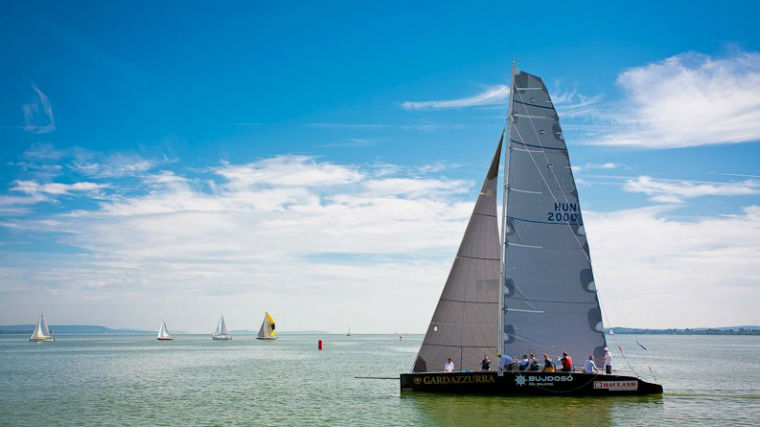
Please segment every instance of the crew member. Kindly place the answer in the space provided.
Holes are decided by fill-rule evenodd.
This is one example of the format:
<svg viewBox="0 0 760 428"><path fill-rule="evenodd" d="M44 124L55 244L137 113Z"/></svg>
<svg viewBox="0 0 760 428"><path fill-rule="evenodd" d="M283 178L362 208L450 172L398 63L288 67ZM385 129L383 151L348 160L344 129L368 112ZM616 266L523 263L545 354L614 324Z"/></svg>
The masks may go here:
<svg viewBox="0 0 760 428"><path fill-rule="evenodd" d="M553 363L551 359L548 355L549 354L545 354L543 355L544 361L544 372L554 372L555 368Z"/></svg>
<svg viewBox="0 0 760 428"><path fill-rule="evenodd" d="M599 372L597 368L593 359L593 356L589 355L588 359L585 362L584 369L584 373L599 373Z"/></svg>
<svg viewBox="0 0 760 428"><path fill-rule="evenodd" d="M483 359L481 362L481 370L485 372L490 370L490 362L491 364L490 358L486 355L484 355Z"/></svg>
<svg viewBox="0 0 760 428"><path fill-rule="evenodd" d="M448 358L448 360L444 367L444 372L453 372L455 368L454 364L451 358Z"/></svg>
<svg viewBox="0 0 760 428"><path fill-rule="evenodd" d="M530 354L530 360L529 358L530 366L530 370L533 371L539 371L540 369L539 362L537 358L536 358L534 354Z"/></svg>
<svg viewBox="0 0 760 428"><path fill-rule="evenodd" d="M506 371L511 371L514 369L513 365L515 360L514 358L508 355L504 354L499 354L500 356L500 369Z"/></svg>
<svg viewBox="0 0 760 428"><path fill-rule="evenodd" d="M562 371L570 372L573 370L573 366L572 359L568 354L567 352L563 352L561 362L562 367Z"/></svg>
<svg viewBox="0 0 760 428"><path fill-rule="evenodd" d="M604 365L605 373L608 374L612 374L612 357L608 349L605 346L604 351Z"/></svg>
<svg viewBox="0 0 760 428"><path fill-rule="evenodd" d="M524 371L528 369L530 365L527 354L524 354L522 358L519 362L519 369L520 371Z"/></svg>

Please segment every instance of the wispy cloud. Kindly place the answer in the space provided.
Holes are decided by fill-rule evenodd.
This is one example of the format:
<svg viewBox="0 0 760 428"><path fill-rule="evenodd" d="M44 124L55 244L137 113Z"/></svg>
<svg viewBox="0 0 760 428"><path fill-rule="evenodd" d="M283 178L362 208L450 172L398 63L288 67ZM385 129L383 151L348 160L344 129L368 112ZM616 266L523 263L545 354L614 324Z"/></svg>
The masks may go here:
<svg viewBox="0 0 760 428"><path fill-rule="evenodd" d="M165 165L175 161L166 157L159 159L148 159L133 153L117 153L106 155L79 149L75 151L73 159L68 166L73 170L85 176L95 178L113 178L131 176L138 176L144 174L160 165Z"/></svg>
<svg viewBox="0 0 760 428"><path fill-rule="evenodd" d="M657 179L646 176L641 176L635 179L629 179L623 184L623 189L628 192L643 193L649 196L652 201L667 203L679 203L685 200L705 196L736 196L760 194L760 181L754 180L748 180L740 182L715 182Z"/></svg>
<svg viewBox="0 0 760 428"><path fill-rule="evenodd" d="M582 165L572 166L572 170L575 172L587 171L598 170L611 170L620 168L621 166L620 164L613 162L606 162L598 164L591 163L587 163Z"/></svg>
<svg viewBox="0 0 760 428"><path fill-rule="evenodd" d="M25 121L24 130L31 133L40 134L51 132L56 129L54 117L50 102L46 94L38 88L36 84L32 81L32 88L35 94L35 99L28 103L22 105Z"/></svg>
<svg viewBox="0 0 760 428"><path fill-rule="evenodd" d="M436 133L445 132L453 130L460 130L466 128L466 125L460 124L443 124L431 123L409 124L391 124L369 123L310 123L306 125L314 128L335 129L358 130L368 131L391 130L395 130L426 133Z"/></svg>
<svg viewBox="0 0 760 428"><path fill-rule="evenodd" d="M625 107L605 112L606 119L615 126L612 130L589 137L592 144L652 148L666 148L689 147L711 144L725 144L749 142L760 140L760 52L745 52L722 58L714 58L706 55L690 52L671 57L662 61L627 70L619 76L618 83L624 91L626 97L619 103Z"/></svg>
<svg viewBox="0 0 760 428"><path fill-rule="evenodd" d="M401 103L401 107L406 110L432 110L494 105L506 105L506 101L509 94L509 87L506 85L496 85L488 87L480 93L468 97L443 100L419 101L406 101Z"/></svg>

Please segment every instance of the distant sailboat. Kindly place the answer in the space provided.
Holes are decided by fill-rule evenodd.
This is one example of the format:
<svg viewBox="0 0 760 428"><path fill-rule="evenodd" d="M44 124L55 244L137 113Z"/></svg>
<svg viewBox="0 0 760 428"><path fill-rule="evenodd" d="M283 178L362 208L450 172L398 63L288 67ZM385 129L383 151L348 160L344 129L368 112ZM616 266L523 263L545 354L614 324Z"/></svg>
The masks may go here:
<svg viewBox="0 0 760 428"><path fill-rule="evenodd" d="M351 334L350 325L348 328L347 334L345 335L350 336L351 336Z"/></svg>
<svg viewBox="0 0 760 428"><path fill-rule="evenodd" d="M484 354L497 362L501 353L514 356L566 351L580 362L589 354L601 365L606 343L584 224L566 145L557 114L546 87L540 77L513 68L506 135L502 133L447 280L411 371L400 375L401 390L502 395L597 395L662 393L662 387L631 376L577 373L523 373L503 370L477 373ZM501 238L498 225L497 196L500 158L505 145L505 155ZM456 367L453 373L443 373L444 365Z"/></svg>
<svg viewBox="0 0 760 428"><path fill-rule="evenodd" d="M54 342L55 340L52 334L49 330L47 322L43 313L41 315L36 327L29 340L31 342Z"/></svg>
<svg viewBox="0 0 760 428"><path fill-rule="evenodd" d="M612 328L610 328L609 331L609 335L613 335L615 334Z"/></svg>
<svg viewBox="0 0 760 428"><path fill-rule="evenodd" d="M160 341L165 340L163 341L173 340L173 338L168 332L168 330L165 321L162 320L162 323L158 332L157 339L158 340Z"/></svg>
<svg viewBox="0 0 760 428"><path fill-rule="evenodd" d="M228 332L226 324L222 314L220 314L220 318L218 322L217 326L212 336L212 340L232 340L232 336Z"/></svg>
<svg viewBox="0 0 760 428"><path fill-rule="evenodd" d="M260 329L258 334L257 339L262 340L276 340L275 333L275 324L274 320L271 315L267 312L265 312L264 318Z"/></svg>

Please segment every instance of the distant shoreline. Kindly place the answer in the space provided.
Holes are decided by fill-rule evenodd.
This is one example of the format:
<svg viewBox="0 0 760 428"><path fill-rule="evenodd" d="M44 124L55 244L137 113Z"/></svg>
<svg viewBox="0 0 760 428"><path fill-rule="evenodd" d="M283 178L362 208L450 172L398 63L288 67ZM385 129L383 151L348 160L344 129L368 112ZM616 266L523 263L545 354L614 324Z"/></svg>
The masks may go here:
<svg viewBox="0 0 760 428"><path fill-rule="evenodd" d="M671 329L653 329L618 327L606 329L607 334L611 330L617 335L723 335L746 336L760 336L760 326L746 326L699 328ZM97 325L54 325L49 327L56 335L79 334L154 334L157 332L150 330L128 329L114 329ZM16 335L23 334L30 335L36 326L29 324L22 325L0 325L0 335ZM283 331L278 333L283 335L342 334L316 330L314 331ZM249 335L258 333L252 330L233 330L230 334ZM206 334L204 333L195 333L177 330L173 334ZM397 333L369 333L373 334L399 334ZM353 333L359 336L363 333ZM421 333L409 333L413 334L423 334Z"/></svg>

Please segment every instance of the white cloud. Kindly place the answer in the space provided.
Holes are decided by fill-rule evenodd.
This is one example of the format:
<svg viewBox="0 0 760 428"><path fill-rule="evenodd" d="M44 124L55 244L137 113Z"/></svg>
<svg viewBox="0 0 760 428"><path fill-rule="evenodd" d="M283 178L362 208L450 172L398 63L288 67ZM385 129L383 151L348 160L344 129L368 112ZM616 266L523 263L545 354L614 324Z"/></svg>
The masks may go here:
<svg viewBox="0 0 760 428"><path fill-rule="evenodd" d="M647 194L652 201L667 203L680 203L684 200L704 196L733 196L752 195L760 193L760 181L754 180L747 180L740 182L713 182L678 180L670 180L656 179L646 176L641 176L634 179L627 179L623 186L624 191Z"/></svg>
<svg viewBox="0 0 760 428"><path fill-rule="evenodd" d="M718 59L696 53L686 53L671 57L662 61L627 70L619 76L618 83L625 92L625 97L620 103L626 107L617 111L605 113L607 119L617 124L612 131L592 137L591 143L605 145L656 148L690 147L711 144L723 144L749 142L760 140L760 53L749 52Z"/></svg>
<svg viewBox="0 0 760 428"><path fill-rule="evenodd" d="M408 101L401 103L402 108L406 110L428 110L447 109L477 106L492 105L506 105L506 101L509 94L509 87L506 85L495 85L488 87L483 91L475 95L467 97L455 99L428 101Z"/></svg>
<svg viewBox="0 0 760 428"><path fill-rule="evenodd" d="M127 327L152 328L165 317L174 329L206 331L212 328L220 310L235 328L257 328L262 310L272 310L283 329L344 329L349 322L356 331L422 331L427 324L472 209L475 188L467 182L439 177L414 178L407 167L377 168L327 162L304 156L280 156L242 165L225 163L209 170L215 186L168 170L142 177L142 192L99 201L97 209L5 220L2 226L28 234L38 234L79 251L56 256L1 251L5 261L0 276L9 310L0 314L0 320L14 321L38 310L41 300L54 311L56 323L95 323ZM760 254L760 208L748 207L743 214L679 222L668 219L664 208L585 214L602 302L613 323L641 326L749 323L755 308L744 308L760 296L754 262ZM668 306L691 305L706 314L704 295L716 311L737 308L727 316L704 318L699 313L674 320ZM17 184L41 195L42 184ZM625 309L625 318L615 313L615 301ZM65 191L86 191L82 184ZM47 187L50 192L61 192L60 187ZM387 313L395 314L389 325Z"/></svg>
<svg viewBox="0 0 760 428"><path fill-rule="evenodd" d="M760 320L755 306L760 297L760 270L756 267L760 256L760 207L750 206L738 215L699 218L694 221L677 221L666 218L667 208L657 207L604 213L586 212L585 219L601 303L608 317L607 324L656 328L674 327L725 326L745 324L757 324Z"/></svg>
<svg viewBox="0 0 760 428"><path fill-rule="evenodd" d="M36 96L35 100L21 106L24 114L25 123L24 130L31 133L40 134L51 132L56 129L55 122L51 105L47 95L32 82L32 88Z"/></svg>
<svg viewBox="0 0 760 428"><path fill-rule="evenodd" d="M226 178L232 186L238 188L259 185L302 186L306 187L345 184L355 183L361 179L362 175L359 171L352 167L341 166L327 162L317 162L313 157L305 156L287 155L289 156L279 156L240 166L235 166L227 163L221 167L214 169L216 173Z"/></svg>

